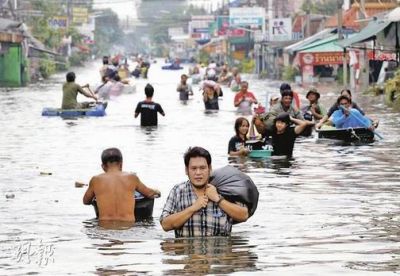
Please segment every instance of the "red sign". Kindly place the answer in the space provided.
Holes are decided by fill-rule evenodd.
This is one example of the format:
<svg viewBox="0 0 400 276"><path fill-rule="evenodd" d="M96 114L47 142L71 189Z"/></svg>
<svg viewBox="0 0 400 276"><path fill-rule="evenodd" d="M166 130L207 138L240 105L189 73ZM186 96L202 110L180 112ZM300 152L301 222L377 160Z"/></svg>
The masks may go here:
<svg viewBox="0 0 400 276"><path fill-rule="evenodd" d="M300 63L302 66L307 65L327 65L340 64L344 63L343 62L342 56L344 55L340 52L322 52L320 53L300 53ZM348 54L346 54L347 59L348 58Z"/></svg>
<svg viewBox="0 0 400 276"><path fill-rule="evenodd" d="M229 37L244 37L245 35L245 30L239 29L229 29L227 33Z"/></svg>
<svg viewBox="0 0 400 276"><path fill-rule="evenodd" d="M382 52L378 50L374 51L370 50L369 49L367 53L369 61L370 60L388 61L396 61L396 53L384 52Z"/></svg>

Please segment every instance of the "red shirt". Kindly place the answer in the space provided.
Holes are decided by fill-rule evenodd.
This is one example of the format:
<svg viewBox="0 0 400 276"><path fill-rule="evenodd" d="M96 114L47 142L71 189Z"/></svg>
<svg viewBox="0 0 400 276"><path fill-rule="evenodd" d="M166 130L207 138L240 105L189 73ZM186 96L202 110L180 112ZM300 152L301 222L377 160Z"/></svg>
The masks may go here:
<svg viewBox="0 0 400 276"><path fill-rule="evenodd" d="M244 96L246 100L247 99L252 99L257 102L257 100L252 92L248 91L245 93L243 93L240 91L235 95L234 102L235 103L241 98Z"/></svg>

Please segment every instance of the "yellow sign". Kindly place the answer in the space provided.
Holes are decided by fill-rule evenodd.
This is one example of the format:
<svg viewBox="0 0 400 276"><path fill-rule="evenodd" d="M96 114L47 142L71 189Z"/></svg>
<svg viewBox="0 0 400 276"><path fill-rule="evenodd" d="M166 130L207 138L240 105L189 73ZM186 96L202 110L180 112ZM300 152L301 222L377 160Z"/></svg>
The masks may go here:
<svg viewBox="0 0 400 276"><path fill-rule="evenodd" d="M88 9L86 8L80 8L74 7L73 9L72 7L73 19L73 23L79 23L77 24L86 23L88 22Z"/></svg>

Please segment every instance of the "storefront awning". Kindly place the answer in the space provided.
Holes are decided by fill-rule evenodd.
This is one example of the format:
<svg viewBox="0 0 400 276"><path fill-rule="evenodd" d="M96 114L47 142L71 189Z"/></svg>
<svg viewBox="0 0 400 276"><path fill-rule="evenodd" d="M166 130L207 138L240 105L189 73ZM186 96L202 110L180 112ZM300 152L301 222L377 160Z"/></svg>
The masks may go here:
<svg viewBox="0 0 400 276"><path fill-rule="evenodd" d="M330 37L332 34L336 29L334 28L329 28L321 31L311 36L284 48L284 51L290 53L288 54L292 54L298 51L305 46L309 45L315 42L320 41L326 38L326 37Z"/></svg>
<svg viewBox="0 0 400 276"><path fill-rule="evenodd" d="M315 42L306 45L298 49L298 52L342 52L343 50L342 46L337 45L338 36L339 35L335 34L330 35L330 36Z"/></svg>
<svg viewBox="0 0 400 276"><path fill-rule="evenodd" d="M324 39L307 45L303 47L297 52L297 56L299 65L303 67L308 66L312 66L327 65L331 66L337 64L343 64L343 48L337 44L338 39L338 35L334 34Z"/></svg>
<svg viewBox="0 0 400 276"><path fill-rule="evenodd" d="M392 22L379 19L380 20L375 20L370 22L367 26L358 33L355 34L351 37L347 39L342 40L338 42L338 45L343 47L346 48L351 46L352 44L365 42L366 41L375 39L377 34L383 30L392 23Z"/></svg>

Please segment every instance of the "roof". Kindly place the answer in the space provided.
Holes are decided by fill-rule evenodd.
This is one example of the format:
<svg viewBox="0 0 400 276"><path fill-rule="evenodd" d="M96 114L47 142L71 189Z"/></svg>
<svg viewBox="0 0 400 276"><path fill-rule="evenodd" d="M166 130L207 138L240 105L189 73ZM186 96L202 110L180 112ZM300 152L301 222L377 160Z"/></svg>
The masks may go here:
<svg viewBox="0 0 400 276"><path fill-rule="evenodd" d="M347 28L360 29L361 27L360 23L356 21L362 18L359 16L360 10L360 4L353 4L350 9L343 13L343 26ZM378 14L395 8L397 4L393 3L365 3L365 18L372 17ZM338 18L337 14L327 19L326 27L334 27L338 26Z"/></svg>
<svg viewBox="0 0 400 276"><path fill-rule="evenodd" d="M24 23L4 18L0 18L0 31L3 32L12 32L21 33L24 31L22 27Z"/></svg>
<svg viewBox="0 0 400 276"><path fill-rule="evenodd" d="M392 23L393 22L383 20L379 19L381 20L376 20L369 22L367 26L358 33L354 34L354 35L347 39L342 40L337 44L343 47L348 47L353 44L363 42L374 39L376 38L376 34L380 32L386 28L386 27Z"/></svg>
<svg viewBox="0 0 400 276"><path fill-rule="evenodd" d="M298 51L303 53L310 52L342 52L343 48L336 43L338 39L338 35L337 34L333 34L326 38L304 46L298 49Z"/></svg>
<svg viewBox="0 0 400 276"><path fill-rule="evenodd" d="M327 28L307 38L284 48L284 51L289 53L292 54L295 52L299 51L299 49L314 42L319 41L325 38L330 36L336 29L334 28Z"/></svg>
<svg viewBox="0 0 400 276"><path fill-rule="evenodd" d="M317 32L321 24L321 23L325 21L326 17L325 15L314 14L310 14L310 32L313 34ZM292 28L292 32L302 32L304 31L307 19L306 15L297 15L293 20Z"/></svg>
<svg viewBox="0 0 400 276"><path fill-rule="evenodd" d="M389 12L385 15L384 19L392 22L399 22L400 20L400 7L398 7Z"/></svg>
<svg viewBox="0 0 400 276"><path fill-rule="evenodd" d="M0 18L0 32L18 34L22 36L27 40L29 47L35 50L55 55L58 55L58 53L46 48L44 44L35 38L27 29L24 23L5 18Z"/></svg>
<svg viewBox="0 0 400 276"><path fill-rule="evenodd" d="M359 19L358 16L358 8L354 7L354 4L350 9L343 12L342 11L343 17L343 27L357 29L361 28L360 27L359 23L355 22L355 20ZM333 27L338 26L338 15L336 14L327 19L326 26L327 27Z"/></svg>

